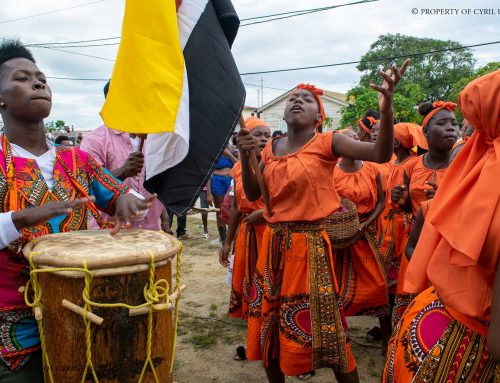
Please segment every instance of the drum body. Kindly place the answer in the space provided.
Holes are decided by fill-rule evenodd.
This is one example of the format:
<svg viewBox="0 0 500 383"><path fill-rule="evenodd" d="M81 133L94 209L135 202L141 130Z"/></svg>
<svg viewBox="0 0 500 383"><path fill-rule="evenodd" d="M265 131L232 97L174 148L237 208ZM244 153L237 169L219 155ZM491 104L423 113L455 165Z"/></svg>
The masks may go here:
<svg viewBox="0 0 500 383"><path fill-rule="evenodd" d="M154 280L165 279L171 286L171 258L180 250L180 245L174 238L162 233L142 230L124 231L112 238L108 233L93 231L58 234L43 237L34 242L33 246L27 246L25 253L28 258L32 254L37 267L43 269L58 267L82 267L84 258L94 275L89 290L91 301L105 304L122 303L135 306L145 303L144 287L149 285L151 266L151 255L155 256ZM42 325L45 339L45 349L48 355L54 382L80 382L87 362L87 335L83 317L63 307L61 303L65 299L83 308L85 303L82 295L85 288L85 279L82 273L66 272L36 274L42 293L41 301L43 309ZM130 317L128 308L92 307L91 311L104 319L102 325L90 324L91 359L99 382L108 383L137 382L147 359L148 314ZM153 312L151 358L160 382L172 382L170 371L173 341L172 309ZM149 365L144 375L143 382L156 382ZM74 254L65 258L65 250ZM51 382L46 371L45 382ZM87 381L93 381L89 373Z"/></svg>

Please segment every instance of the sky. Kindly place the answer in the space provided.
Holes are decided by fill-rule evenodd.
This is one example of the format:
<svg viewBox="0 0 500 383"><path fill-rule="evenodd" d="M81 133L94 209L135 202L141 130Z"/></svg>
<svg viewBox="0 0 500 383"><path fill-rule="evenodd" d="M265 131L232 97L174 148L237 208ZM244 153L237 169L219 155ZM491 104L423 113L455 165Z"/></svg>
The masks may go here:
<svg viewBox="0 0 500 383"><path fill-rule="evenodd" d="M234 57L241 73L360 60L380 35L400 33L413 36L457 41L466 46L500 40L500 6L498 0L379 0L271 22L241 27L233 47ZM125 0L44 0L42 9L38 0L0 0L0 28L0 37L17 37L27 44L67 42L120 36ZM328 90L346 92L358 83L361 75L354 64L336 67L259 75L243 76L247 91L247 105L259 106L272 100L301 82L311 83ZM103 124L99 115L104 99L102 89L106 82L61 80L48 78L53 94L53 109L46 121L61 119L78 130L91 130ZM106 79L110 77L118 45L66 49L78 53L100 57L106 60L41 48L31 48L39 67L48 77L60 77ZM288 0L259 1L255 0L232 0L240 19L291 11L349 3L357 0L313 0L292 2ZM493 61L500 61L500 44L473 48L478 67ZM262 96L257 85L264 84ZM119 40L109 40L102 43L112 43Z"/></svg>

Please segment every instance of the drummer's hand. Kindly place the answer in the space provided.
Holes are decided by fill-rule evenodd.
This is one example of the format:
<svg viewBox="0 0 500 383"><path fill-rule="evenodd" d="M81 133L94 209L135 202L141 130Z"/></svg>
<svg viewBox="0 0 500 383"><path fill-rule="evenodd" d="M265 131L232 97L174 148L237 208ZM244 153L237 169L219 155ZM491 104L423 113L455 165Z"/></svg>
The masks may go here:
<svg viewBox="0 0 500 383"><path fill-rule="evenodd" d="M219 254L219 260L220 264L224 267L228 267L230 263L229 260L229 255L231 251L231 244L229 244L226 242L224 242Z"/></svg>
<svg viewBox="0 0 500 383"><path fill-rule="evenodd" d="M111 229L110 234L115 235L119 232L122 227L126 228L130 228L132 222L135 218L140 217L142 213L151 207L157 196L156 193L144 199L140 199L132 194L130 192L122 195L116 200L115 213L115 226Z"/></svg>
<svg viewBox="0 0 500 383"><path fill-rule="evenodd" d="M17 230L27 227L32 227L45 222L55 217L71 213L74 209L92 202L95 201L95 197L92 196L87 198L75 199L71 201L60 201L48 203L39 207L29 208L12 213L12 220Z"/></svg>
<svg viewBox="0 0 500 383"><path fill-rule="evenodd" d="M247 216L244 220L247 224L252 225L257 225L265 223L265 220L263 216L264 214L264 210L255 210Z"/></svg>

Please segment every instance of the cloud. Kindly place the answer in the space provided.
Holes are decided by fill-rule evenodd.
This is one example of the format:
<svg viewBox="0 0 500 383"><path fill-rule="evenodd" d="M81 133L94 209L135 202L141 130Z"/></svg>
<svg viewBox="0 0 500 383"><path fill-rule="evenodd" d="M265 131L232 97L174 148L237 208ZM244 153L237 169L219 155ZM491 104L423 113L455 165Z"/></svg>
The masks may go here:
<svg viewBox="0 0 500 383"><path fill-rule="evenodd" d="M431 2L386 0L357 5L241 28L233 48L235 59L241 72L249 72L359 60L380 34L399 33L415 36L458 41L465 45L487 42L500 35L500 15L473 15L473 9L494 9L499 13L497 0L476 0L472 6L469 0L456 0L451 7L448 0L435 0ZM65 42L119 36L125 1L106 0L101 2L52 14L6 23L0 23L0 36L18 36L26 43ZM102 124L99 114L103 101L102 88L105 82L57 80L49 80L54 94L54 106L49 120L61 119L78 129L92 129ZM353 65L328 68L248 76L242 77L245 83L259 85L262 78L264 86L288 90L300 82L309 82L331 90L345 92L359 81L360 74ZM109 79L114 64L108 61L38 48L33 51L40 67L48 76ZM255 0L232 0L241 19L250 17L299 9L320 7L346 3L354 0L291 2L287 0L259 1ZM32 1L18 0L0 9L0 21L41 13L86 3L86 0L53 0L44 2L44 8L34 8ZM500 60L499 45L473 49L479 65ZM112 59L116 56L117 46L72 48L73 51ZM471 15L445 15L437 16L421 14L424 8L471 10ZM257 106L257 87L247 85L247 104ZM281 90L264 88L263 102L267 102L281 94ZM411 11L414 7L419 11L415 16Z"/></svg>

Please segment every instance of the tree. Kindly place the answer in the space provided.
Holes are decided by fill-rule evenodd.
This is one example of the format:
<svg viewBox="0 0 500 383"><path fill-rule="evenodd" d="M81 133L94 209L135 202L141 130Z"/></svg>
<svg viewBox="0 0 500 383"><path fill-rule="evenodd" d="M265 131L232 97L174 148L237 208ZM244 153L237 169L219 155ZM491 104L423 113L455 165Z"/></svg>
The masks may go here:
<svg viewBox="0 0 500 383"><path fill-rule="evenodd" d="M404 85L398 85L398 90L394 95L393 105L394 111L394 116L398 121L420 123L421 119L417 111L417 105L424 100L424 94L418 84L406 82ZM347 92L347 99L351 105L342 109L341 126L351 125L356 126L356 121L369 109L378 110L378 93L371 88L363 86L356 86Z"/></svg>
<svg viewBox="0 0 500 383"><path fill-rule="evenodd" d="M450 99L453 84L463 78L471 76L474 72L475 59L471 50L467 48L459 49L462 45L454 41L446 41L427 38L421 38L399 34L387 34L379 37L377 41L370 46L370 50L362 57L357 69L364 72L359 85L367 86L371 83L376 83L380 82L379 72L381 68L389 68L395 62L402 64L403 58L395 60L391 59L382 60L380 58L400 56L406 57L411 54L448 49L455 49L450 51L436 52L411 57L411 62L398 88L399 93L404 94L401 85L407 82L418 84L427 100L432 101Z"/></svg>
<svg viewBox="0 0 500 383"><path fill-rule="evenodd" d="M58 120L56 121L51 121L47 123L45 123L45 129L46 133L60 132L64 130L66 125L64 121L62 120Z"/></svg>
<svg viewBox="0 0 500 383"><path fill-rule="evenodd" d="M458 104L458 100L460 92L467 86L467 84L477 78L500 69L500 62L490 62L476 71L470 76L462 78L452 85L451 89L450 100ZM455 111L458 120L462 121L464 117L458 107Z"/></svg>

